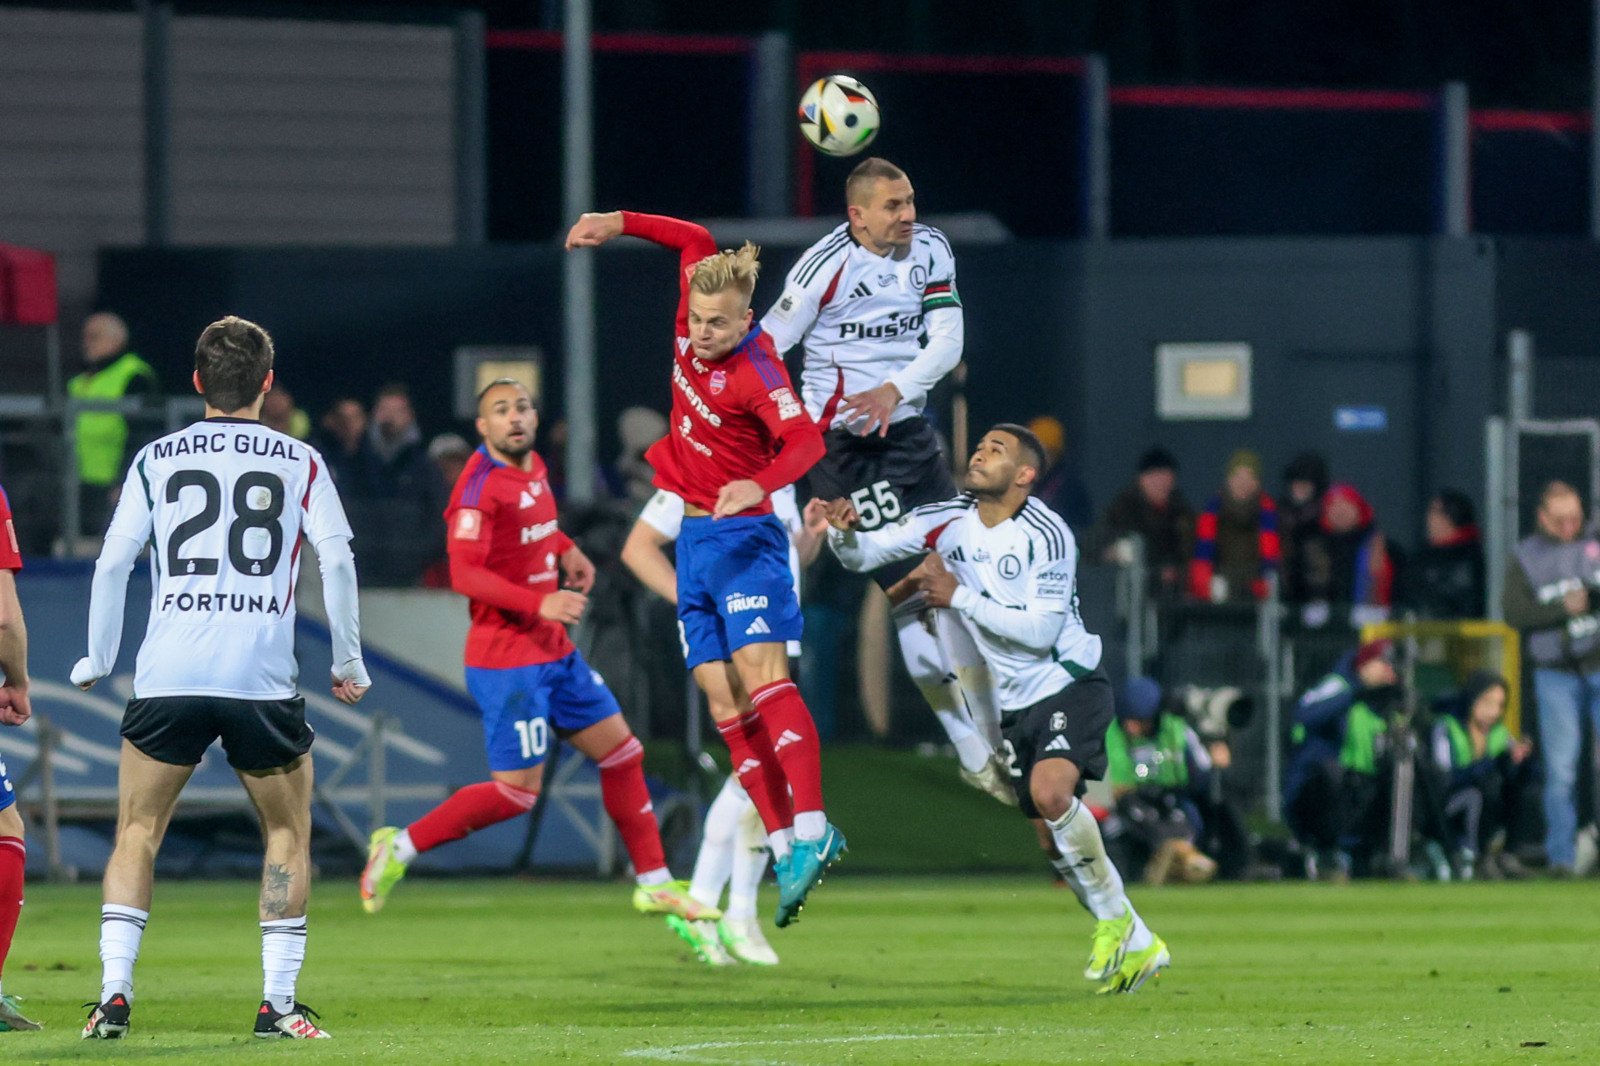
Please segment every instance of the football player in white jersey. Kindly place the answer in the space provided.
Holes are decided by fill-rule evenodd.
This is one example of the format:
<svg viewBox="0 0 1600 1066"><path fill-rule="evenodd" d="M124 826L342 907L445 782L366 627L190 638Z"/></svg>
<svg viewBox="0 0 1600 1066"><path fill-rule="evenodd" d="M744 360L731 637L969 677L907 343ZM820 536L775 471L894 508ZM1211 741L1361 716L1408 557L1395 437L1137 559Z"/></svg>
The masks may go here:
<svg viewBox="0 0 1600 1066"><path fill-rule="evenodd" d="M775 966L780 960L764 936L755 912L757 894L768 859L766 832L755 806L735 776L730 775L708 809L689 893L706 906L718 907L725 886L729 893L722 919L691 921L670 914L665 921L691 948L700 960L715 967L740 962ZM668 602L677 603L676 570L664 548L678 538L684 517L683 498L661 489L645 504L622 549L621 560L640 582ZM827 526L820 501L812 501L802 516L792 484L771 493L774 514L785 526L791 538L790 564L798 597L801 572L817 558ZM714 721L727 721L751 709L746 695L737 705L709 707ZM792 665L801 652L800 641L790 641L788 651Z"/></svg>
<svg viewBox="0 0 1600 1066"><path fill-rule="evenodd" d="M1000 706L1005 754L1022 811L1049 831L1056 866L1097 921L1086 977L1102 982L1101 992L1132 992L1171 962L1165 943L1144 924L1127 898L1121 877L1107 855L1094 816L1080 801L1084 780L1099 780L1108 768L1104 737L1113 717L1112 687L1100 666L1102 641L1086 630L1079 613L1075 580L1078 548L1065 522L1029 492L1045 468L1044 448L1026 427L1002 423L983 436L969 462L964 495L912 510L901 522L872 532L861 531L858 509L846 498L829 502L830 545L845 567L858 571L931 552L928 566L913 580L930 606L953 609L968 619L993 675Z"/></svg>
<svg viewBox="0 0 1600 1066"><path fill-rule="evenodd" d="M886 160L870 157L854 169L846 182L847 220L803 253L762 324L780 353L803 343L802 393L809 413L824 430L827 453L808 473L811 494L818 499L849 498L867 531L896 520L916 506L948 499L956 493L948 462L936 434L922 414L928 394L960 361L964 340L964 320L950 244L939 230L916 222L915 192L905 172ZM913 557L871 569L872 578L890 595L897 638L906 667L955 747L965 780L1008 803L1012 793L994 748L996 715L982 663L960 621L931 611L905 580L919 562Z"/></svg>
<svg viewBox="0 0 1600 1066"><path fill-rule="evenodd" d="M81 1035L88 1040L126 1037L133 998L133 970L150 909L154 861L180 793L208 748L219 739L262 822L266 853L259 905L265 995L253 1018L257 1038L326 1038L294 993L306 946L313 736L296 685L294 590L303 540L317 553L333 650L332 694L345 703L357 703L370 684L360 648L356 578L348 522L324 461L314 448L259 423L262 400L273 384L271 339L261 327L231 315L207 327L196 346L194 384L205 400L205 420L152 442L135 454L97 564L91 593L88 652L72 669L71 682L86 690L113 671L121 640L127 578L140 553L150 545L153 594L147 633L137 655L132 696L123 720L116 843L105 873L101 926L102 990Z"/></svg>

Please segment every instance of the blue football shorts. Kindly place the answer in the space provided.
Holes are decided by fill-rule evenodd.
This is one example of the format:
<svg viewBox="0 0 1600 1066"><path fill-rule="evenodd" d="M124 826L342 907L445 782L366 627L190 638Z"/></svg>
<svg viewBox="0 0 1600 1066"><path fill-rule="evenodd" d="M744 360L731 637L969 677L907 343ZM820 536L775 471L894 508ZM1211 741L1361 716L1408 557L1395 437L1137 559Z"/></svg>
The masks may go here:
<svg viewBox="0 0 1600 1066"><path fill-rule="evenodd" d="M559 736L571 735L621 712L620 707L600 675L575 651L554 662L502 669L466 668L467 687L481 711L488 765L493 772L525 769L542 764L546 756L552 729Z"/></svg>

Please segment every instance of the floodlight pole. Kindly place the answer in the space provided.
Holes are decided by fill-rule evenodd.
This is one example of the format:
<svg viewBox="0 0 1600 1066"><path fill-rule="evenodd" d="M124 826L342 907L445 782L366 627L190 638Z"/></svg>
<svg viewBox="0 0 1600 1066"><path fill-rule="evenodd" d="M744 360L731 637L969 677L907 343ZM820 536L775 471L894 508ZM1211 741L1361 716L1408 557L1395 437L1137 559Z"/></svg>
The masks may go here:
<svg viewBox="0 0 1600 1066"><path fill-rule="evenodd" d="M564 256L564 330L565 334L564 403L568 434L566 448L566 494L571 503L591 503L595 489L597 419L595 349L594 258L590 252ZM591 18L591 0L565 0L563 72L564 215L562 225L567 226L593 207L593 113Z"/></svg>

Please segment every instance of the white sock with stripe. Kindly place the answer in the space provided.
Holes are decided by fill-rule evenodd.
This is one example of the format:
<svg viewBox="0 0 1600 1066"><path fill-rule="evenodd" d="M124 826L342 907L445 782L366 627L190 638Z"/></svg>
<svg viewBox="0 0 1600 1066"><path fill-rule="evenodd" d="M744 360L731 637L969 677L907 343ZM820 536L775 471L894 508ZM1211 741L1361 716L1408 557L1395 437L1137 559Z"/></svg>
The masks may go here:
<svg viewBox="0 0 1600 1066"><path fill-rule="evenodd" d="M305 916L300 917L261 921L264 988L263 998L280 1014L291 1013L296 1001L296 984L305 957L307 936L307 920Z"/></svg>
<svg viewBox="0 0 1600 1066"><path fill-rule="evenodd" d="M1067 811L1058 819L1045 821L1066 866L1057 866L1073 882L1085 905L1097 920L1111 920L1121 918L1125 912L1133 914L1133 928L1128 947L1136 951L1149 946L1153 937L1126 896L1122 878L1105 851L1103 840L1092 812L1075 798Z"/></svg>
<svg viewBox="0 0 1600 1066"><path fill-rule="evenodd" d="M732 868L725 916L731 919L750 919L756 916L758 892L767 867L768 853L765 831L753 803L749 803L742 812L734 843Z"/></svg>
<svg viewBox="0 0 1600 1066"><path fill-rule="evenodd" d="M122 905L106 904L102 907L100 939L100 953L103 969L100 1003L105 1003L115 995L120 994L132 1003L133 971L139 952L143 933L149 917L148 911Z"/></svg>
<svg viewBox="0 0 1600 1066"><path fill-rule="evenodd" d="M903 604L892 615L902 656L912 679L935 715L957 753L961 766L968 771L977 772L985 766L993 752L992 747L973 722L954 673L946 662L939 640L922 619L923 609Z"/></svg>

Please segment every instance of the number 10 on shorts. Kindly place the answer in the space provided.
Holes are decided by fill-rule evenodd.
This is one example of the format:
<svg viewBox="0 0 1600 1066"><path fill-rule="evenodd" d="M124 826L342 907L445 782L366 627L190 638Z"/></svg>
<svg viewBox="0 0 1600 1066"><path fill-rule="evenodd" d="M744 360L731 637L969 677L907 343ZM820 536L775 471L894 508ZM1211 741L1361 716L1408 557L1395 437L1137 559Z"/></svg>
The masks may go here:
<svg viewBox="0 0 1600 1066"><path fill-rule="evenodd" d="M545 754L548 746L548 724L544 718L536 718L523 721L515 721L513 726L517 733L523 758L528 759Z"/></svg>

